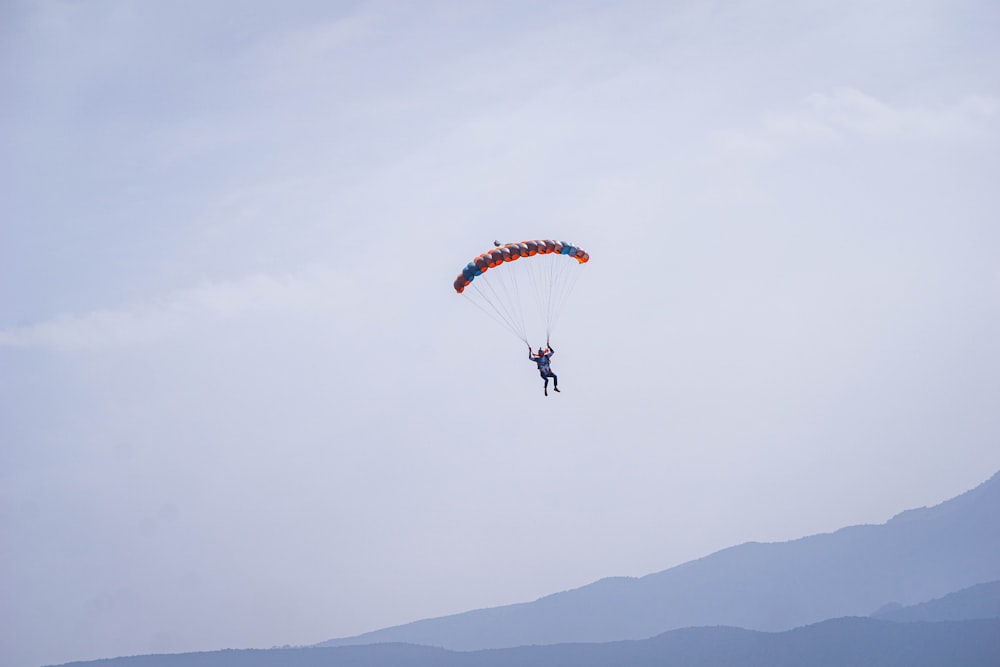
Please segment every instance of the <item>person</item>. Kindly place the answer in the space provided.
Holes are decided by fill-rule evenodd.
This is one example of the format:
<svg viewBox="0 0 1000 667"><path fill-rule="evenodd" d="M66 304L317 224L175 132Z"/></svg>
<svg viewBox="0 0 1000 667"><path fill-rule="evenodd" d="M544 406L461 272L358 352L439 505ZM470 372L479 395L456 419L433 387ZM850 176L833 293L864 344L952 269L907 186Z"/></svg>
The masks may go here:
<svg viewBox="0 0 1000 667"><path fill-rule="evenodd" d="M529 355L529 359L537 364L540 375L544 382L544 395L548 395L547 389L550 376L554 382L554 391L559 392L557 376L552 371L550 365L550 359L554 353L554 349L547 340L547 348L543 350L540 346L537 352L537 356L532 353L530 345L528 345Z"/></svg>

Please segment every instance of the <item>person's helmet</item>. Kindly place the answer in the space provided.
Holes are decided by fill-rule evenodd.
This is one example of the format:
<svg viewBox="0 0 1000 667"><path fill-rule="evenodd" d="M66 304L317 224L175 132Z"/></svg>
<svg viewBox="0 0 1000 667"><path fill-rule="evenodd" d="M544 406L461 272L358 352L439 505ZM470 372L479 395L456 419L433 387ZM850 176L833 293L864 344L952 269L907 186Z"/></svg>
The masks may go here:
<svg viewBox="0 0 1000 667"><path fill-rule="evenodd" d="M544 354L544 351L542 347L538 348L537 354L540 356Z"/></svg>

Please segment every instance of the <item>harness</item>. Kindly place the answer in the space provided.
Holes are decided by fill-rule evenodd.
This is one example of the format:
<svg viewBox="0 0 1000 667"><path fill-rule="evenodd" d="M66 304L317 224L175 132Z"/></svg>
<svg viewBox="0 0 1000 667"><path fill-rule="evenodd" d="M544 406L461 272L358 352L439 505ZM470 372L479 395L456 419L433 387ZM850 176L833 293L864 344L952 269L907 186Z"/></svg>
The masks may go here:
<svg viewBox="0 0 1000 667"><path fill-rule="evenodd" d="M535 359L539 372L547 373L551 372L550 369L550 353L547 353L540 356Z"/></svg>

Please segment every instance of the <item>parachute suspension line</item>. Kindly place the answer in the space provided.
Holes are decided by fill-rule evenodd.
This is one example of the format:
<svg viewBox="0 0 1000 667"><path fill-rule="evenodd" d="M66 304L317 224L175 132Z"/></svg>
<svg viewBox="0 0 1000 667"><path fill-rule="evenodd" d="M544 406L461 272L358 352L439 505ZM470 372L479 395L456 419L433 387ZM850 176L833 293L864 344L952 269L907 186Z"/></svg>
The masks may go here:
<svg viewBox="0 0 1000 667"><path fill-rule="evenodd" d="M580 260L586 261L587 257L584 253L579 258L572 254L545 252L543 242L538 241L543 251L518 257L515 253L501 263L496 255L491 256L493 262L489 268L483 265L484 253L467 266L455 281L455 289L466 296L478 308L510 331L523 342L530 344L529 338L533 339L543 334L548 343L575 286L578 276ZM512 249L515 244L508 244ZM479 267L475 272L473 266Z"/></svg>
<svg viewBox="0 0 1000 667"><path fill-rule="evenodd" d="M471 292L465 295L470 302L478 308L489 315L493 319L503 324L511 329L511 324L492 300L480 289L478 285L474 285L475 293Z"/></svg>
<svg viewBox="0 0 1000 667"><path fill-rule="evenodd" d="M484 298L508 324L511 329L517 333L518 338L525 339L527 335L524 323L524 317L516 308L517 299L512 297L512 290L508 280L501 275L494 274L485 280L480 279L477 283L481 283L484 289L479 289L479 285L475 283L478 291ZM486 293L487 289L493 296L492 301ZM513 292L515 298L517 293L516 288Z"/></svg>
<svg viewBox="0 0 1000 667"><path fill-rule="evenodd" d="M527 331L523 300L521 297L521 292L522 288L518 281L519 275L523 270L524 258L521 258L516 265L509 268L516 269L508 272L512 289L513 300L511 299L513 306L517 311L520 321L522 330L524 334L524 338L527 339Z"/></svg>
<svg viewBox="0 0 1000 667"><path fill-rule="evenodd" d="M551 337L552 327L552 285L555 267L560 258L558 255L550 254L539 259L543 260L538 263L537 280L538 284L537 297L540 313L544 320L545 326L545 336L547 344Z"/></svg>
<svg viewBox="0 0 1000 667"><path fill-rule="evenodd" d="M546 312L545 291L545 284L542 273L545 256L537 257L527 264L525 272L527 276L535 306L538 310L539 315L544 316Z"/></svg>
<svg viewBox="0 0 1000 667"><path fill-rule="evenodd" d="M533 304L538 310L538 314L543 322L546 341L550 339L555 326L579 276L575 258L553 254L548 256L534 257L526 264L522 261L509 272L515 282L520 274L521 283L515 291L519 293L521 289L531 292ZM518 298L513 300L523 318L526 298Z"/></svg>
<svg viewBox="0 0 1000 667"><path fill-rule="evenodd" d="M551 334L554 328L557 314L560 306L558 298L560 283L565 277L565 272L568 265L566 258L560 255L552 255L552 261L549 266L548 289L548 305L546 313L547 332L547 336Z"/></svg>
<svg viewBox="0 0 1000 667"><path fill-rule="evenodd" d="M510 306L512 317L522 334L522 338L527 342L528 334L527 324L529 320L526 316L522 289L524 289L521 273L525 271L524 264L520 263L506 268L511 270L498 272L492 275L504 292L504 302Z"/></svg>
<svg viewBox="0 0 1000 667"><path fill-rule="evenodd" d="M553 297L559 276L557 272L559 259L564 259L560 256L551 256L552 260L547 268L549 274L547 282L548 292L546 299L546 309L545 313L546 331L546 338L547 340L551 337L554 321L554 308L558 305L554 303Z"/></svg>
<svg viewBox="0 0 1000 667"><path fill-rule="evenodd" d="M496 301L499 304L498 313L502 307L501 315L509 322L512 327L521 332L522 338L524 334L523 318L519 319L516 313L512 311L509 305L511 302L509 291L503 279L494 275L485 279L481 278L480 283L492 293ZM500 287L505 294L499 294L496 287Z"/></svg>
<svg viewBox="0 0 1000 667"><path fill-rule="evenodd" d="M571 261L561 263L552 281L554 294L551 303L549 330L554 329L579 277L579 270Z"/></svg>
<svg viewBox="0 0 1000 667"><path fill-rule="evenodd" d="M486 307L475 298L466 298L465 300L472 304L494 320L505 327L516 337L525 342L527 342L523 332L520 332L515 326L485 294L477 285L470 285L474 287L482 300L492 308L492 311Z"/></svg>
<svg viewBox="0 0 1000 667"><path fill-rule="evenodd" d="M552 255L548 268L548 288L546 318L546 340L550 338L554 326L555 314L555 310L558 306L554 299L556 291L558 273L557 272L560 266L560 261L561 257L557 255Z"/></svg>

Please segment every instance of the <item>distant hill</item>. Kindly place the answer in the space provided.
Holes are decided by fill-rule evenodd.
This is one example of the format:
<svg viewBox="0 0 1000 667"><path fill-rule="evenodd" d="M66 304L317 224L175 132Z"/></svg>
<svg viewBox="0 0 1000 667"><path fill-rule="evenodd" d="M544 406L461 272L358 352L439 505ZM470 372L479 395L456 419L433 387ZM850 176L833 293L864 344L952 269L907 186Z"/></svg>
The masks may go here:
<svg viewBox="0 0 1000 667"><path fill-rule="evenodd" d="M1000 579L1000 472L975 489L936 506L903 512L884 524L855 526L783 543L749 543L723 550L698 560L640 578L612 578L529 602L430 619L327 642L319 646L400 642L464 650L578 642L603 642L647 638L675 628L722 625L778 632L836 617L864 616L892 601L906 607L980 583Z"/></svg>
<svg viewBox="0 0 1000 667"><path fill-rule="evenodd" d="M993 581L964 589L937 599L915 605L904 607L896 605L878 610L872 617L887 620L904 622L923 621L951 621L993 618L1000 618L1000 581Z"/></svg>
<svg viewBox="0 0 1000 667"><path fill-rule="evenodd" d="M205 653L130 657L71 664L77 667L513 667L547 667L566 665L581 667L682 665L689 667L844 667L860 665L867 667L994 667L1000 663L1000 619L934 623L896 623L863 618L841 618L781 633L765 633L725 627L695 628L672 631L647 640L591 644L549 645L469 652L457 652L436 648L397 644L319 648L224 651Z"/></svg>

